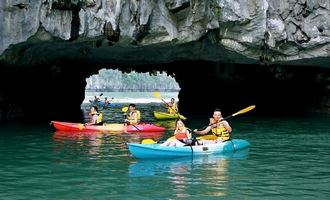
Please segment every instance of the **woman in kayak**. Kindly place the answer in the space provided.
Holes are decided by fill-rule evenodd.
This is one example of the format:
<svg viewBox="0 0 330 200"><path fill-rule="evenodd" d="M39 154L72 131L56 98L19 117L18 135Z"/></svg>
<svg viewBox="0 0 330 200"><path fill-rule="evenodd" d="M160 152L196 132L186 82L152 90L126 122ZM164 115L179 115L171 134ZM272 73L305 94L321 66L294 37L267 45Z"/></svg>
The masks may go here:
<svg viewBox="0 0 330 200"><path fill-rule="evenodd" d="M96 106L92 106L89 114L90 118L90 122L85 124L86 125L102 125L103 123L103 117L102 113L100 113L98 112L98 108Z"/></svg>
<svg viewBox="0 0 330 200"><path fill-rule="evenodd" d="M197 142L204 144L207 143L211 143L224 142L230 140L230 134L232 131L232 129L228 122L225 120L224 119L222 116L221 110L218 108L214 110L213 116L214 117L210 118L210 122L209 124L205 129L200 131L200 130L195 129L194 132L194 133L204 135L210 132L211 131L214 137L214 139L208 140L201 140Z"/></svg>
<svg viewBox="0 0 330 200"><path fill-rule="evenodd" d="M191 133L190 133L188 128L186 128L184 122L180 119L178 119L176 123L176 128L174 132L174 137L169 138L168 140L161 144L161 146L185 146L183 145L191 144Z"/></svg>

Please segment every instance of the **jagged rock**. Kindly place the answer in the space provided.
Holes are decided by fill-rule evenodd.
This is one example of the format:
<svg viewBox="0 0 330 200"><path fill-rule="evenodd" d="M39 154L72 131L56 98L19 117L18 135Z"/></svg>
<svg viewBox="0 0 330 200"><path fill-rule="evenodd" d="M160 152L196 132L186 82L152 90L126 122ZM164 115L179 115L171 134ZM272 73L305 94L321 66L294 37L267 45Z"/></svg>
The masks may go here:
<svg viewBox="0 0 330 200"><path fill-rule="evenodd" d="M321 105L320 109L329 110L329 90L324 89L329 85L327 78L329 72L323 68L329 69L330 53L330 2L326 0L197 0L61 0L9 0L0 2L0 72L9 76L1 79L0 94L4 100L0 102L0 110L9 110L8 102L14 101L19 108L30 114L29 104L20 105L12 91L7 93L6 84L11 81L10 77L19 75L20 85L29 88L37 88L41 81L53 91L44 93L56 106L42 113L49 116L53 111L63 113L71 107L60 107L66 102L52 93L60 93L66 96L73 96L74 110L79 113L79 104L83 98L83 91L86 84L85 78L101 68L112 66L119 67L123 71L136 70L140 71L163 70L165 65L168 72L175 74L182 90L180 102L190 102L183 105L183 110L189 111L200 101L191 100L192 88L208 94L214 91L207 86L223 84L242 93L236 95L231 91L225 91L233 97L222 100L209 100L208 107L222 103L227 106L239 105L244 100L255 100L254 96L262 98L259 93L245 94L253 87L257 87L259 92L264 92L259 86L265 83L272 89L284 89L293 100L287 102L270 92L266 94L280 105L295 106L303 106L303 102L295 103L306 94L300 87L301 85L315 91L315 105ZM273 66L277 69L284 65L295 65L294 72L287 70L271 70ZM321 72L316 72L309 68L300 75L301 66L314 66ZM186 68L194 68L193 73L193 78L186 78ZM315 83L315 76L324 73L321 83ZM39 80L35 72L42 73L43 77ZM266 111L268 101L266 97L263 107ZM26 97L30 94L23 88ZM23 89L16 86L13 91ZM311 79L309 74L313 74Z"/></svg>
<svg viewBox="0 0 330 200"><path fill-rule="evenodd" d="M106 35L104 26L117 28L121 35L116 42L120 44L127 44L127 40L133 41L137 44L145 46L158 43L170 42L174 45L198 41L211 31L217 31L217 35L220 39L217 45L222 46L231 51L236 51L244 56L258 61L260 56L271 52L271 63L280 63L308 58L329 57L329 52L324 50L329 48L330 34L330 3L326 0L294 0L290 1L278 0L255 0L251 1L239 0L212 0L202 1L180 0L146 1L134 0L130 1L118 0L48 0L38 1L17 0L13 1L0 1L0 7L3 20L0 24L0 54L11 45L26 41L35 34L41 26L51 35L65 40L80 37L91 38ZM270 51L260 51L266 43ZM73 11L78 8L78 21ZM77 29L76 25L80 31L71 31Z"/></svg>

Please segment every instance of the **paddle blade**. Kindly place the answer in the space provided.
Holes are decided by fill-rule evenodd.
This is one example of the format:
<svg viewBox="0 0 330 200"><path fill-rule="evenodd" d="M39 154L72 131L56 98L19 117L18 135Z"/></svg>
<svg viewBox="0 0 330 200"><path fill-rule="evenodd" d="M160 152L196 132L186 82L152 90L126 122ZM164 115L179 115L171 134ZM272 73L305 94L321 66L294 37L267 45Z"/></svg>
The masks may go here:
<svg viewBox="0 0 330 200"><path fill-rule="evenodd" d="M161 97L161 96L159 92L158 91L154 91L153 93L154 97L158 98L159 100Z"/></svg>
<svg viewBox="0 0 330 200"><path fill-rule="evenodd" d="M102 93L98 96L102 96L104 94Z"/></svg>
<svg viewBox="0 0 330 200"><path fill-rule="evenodd" d="M128 111L128 107L126 106L122 108L122 112L127 112Z"/></svg>
<svg viewBox="0 0 330 200"><path fill-rule="evenodd" d="M208 140L216 140L219 138L217 136L213 135L202 135L204 136L200 136L195 139L199 140L201 139Z"/></svg>
<svg viewBox="0 0 330 200"><path fill-rule="evenodd" d="M184 120L188 119L184 116L180 114L179 113L179 118L183 120Z"/></svg>
<svg viewBox="0 0 330 200"><path fill-rule="evenodd" d="M157 142L152 139L143 139L141 143L142 144L156 144Z"/></svg>
<svg viewBox="0 0 330 200"><path fill-rule="evenodd" d="M255 105L252 105L239 111L231 115L234 116L248 112L255 108Z"/></svg>

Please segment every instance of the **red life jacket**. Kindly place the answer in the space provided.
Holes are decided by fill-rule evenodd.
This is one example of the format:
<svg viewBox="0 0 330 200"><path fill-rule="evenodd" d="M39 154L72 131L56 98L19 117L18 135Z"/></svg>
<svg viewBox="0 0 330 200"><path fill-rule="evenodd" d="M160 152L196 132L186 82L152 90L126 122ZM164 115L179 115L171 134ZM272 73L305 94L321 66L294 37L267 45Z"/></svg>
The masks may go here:
<svg viewBox="0 0 330 200"><path fill-rule="evenodd" d="M188 137L188 136L186 132L177 132L175 135L175 137L177 140L181 140L189 138Z"/></svg>

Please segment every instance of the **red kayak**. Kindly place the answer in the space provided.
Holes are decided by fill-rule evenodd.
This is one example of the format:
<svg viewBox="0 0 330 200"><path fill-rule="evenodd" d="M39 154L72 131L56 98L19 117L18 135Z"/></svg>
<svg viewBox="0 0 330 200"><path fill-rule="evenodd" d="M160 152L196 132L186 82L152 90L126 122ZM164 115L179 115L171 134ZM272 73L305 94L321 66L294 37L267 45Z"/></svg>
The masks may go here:
<svg viewBox="0 0 330 200"><path fill-rule="evenodd" d="M121 137L112 137L122 141L122 137L124 136L131 142L140 142L140 139L148 139L152 138L155 142L159 140L163 137L164 133L165 132L146 132L130 133L126 135L124 135L119 132L114 132L84 131L62 131L56 130L53 135L54 139L59 140L57 141L66 140L84 140L82 139L95 140L101 138L105 136L118 135L116 134L120 133ZM122 142L120 141L115 141L118 142Z"/></svg>
<svg viewBox="0 0 330 200"><path fill-rule="evenodd" d="M119 124L111 123L113 124L95 125L87 125L80 123L63 122L57 121L51 121L51 122L55 128L56 129L62 131L91 131L112 132L124 132L124 124ZM160 132L165 131L165 128L159 126L153 125L155 124L139 123L141 124L133 125L128 125L127 128L127 132Z"/></svg>

